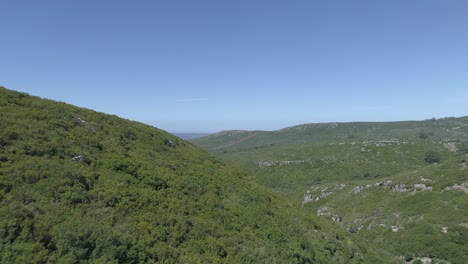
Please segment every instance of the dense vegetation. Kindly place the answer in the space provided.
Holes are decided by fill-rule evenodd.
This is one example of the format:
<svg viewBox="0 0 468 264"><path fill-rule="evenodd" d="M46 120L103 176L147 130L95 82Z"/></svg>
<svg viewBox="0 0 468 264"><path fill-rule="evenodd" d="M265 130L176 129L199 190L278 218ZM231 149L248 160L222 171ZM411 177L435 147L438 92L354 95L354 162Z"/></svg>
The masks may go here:
<svg viewBox="0 0 468 264"><path fill-rule="evenodd" d="M262 187L242 170L234 165L213 157L189 143L151 126L88 110L0 88L0 263L328 263L391 263L396 261L384 253L373 250L371 245L358 243L335 224L321 219Z"/></svg>
<svg viewBox="0 0 468 264"><path fill-rule="evenodd" d="M467 263L468 257L468 153L468 117L433 119L422 121L378 123L338 123L301 125L271 132L261 131L228 131L193 140L196 144L225 159L235 161L256 176L258 182L283 196L330 221L336 221L345 230L360 240L368 242L408 261L424 257L430 258L435 262Z"/></svg>

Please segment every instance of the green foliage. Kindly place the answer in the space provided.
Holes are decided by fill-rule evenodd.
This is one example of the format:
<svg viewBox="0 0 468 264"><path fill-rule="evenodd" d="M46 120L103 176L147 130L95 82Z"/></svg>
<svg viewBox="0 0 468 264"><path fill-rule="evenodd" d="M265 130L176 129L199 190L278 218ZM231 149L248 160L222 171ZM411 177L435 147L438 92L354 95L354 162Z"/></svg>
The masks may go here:
<svg viewBox="0 0 468 264"><path fill-rule="evenodd" d="M428 133L427 133L423 131L420 131L418 135L420 139L427 139L429 137Z"/></svg>
<svg viewBox="0 0 468 264"><path fill-rule="evenodd" d="M307 124L270 132L229 131L193 140L196 144L218 156L238 163L254 175L259 183L299 204L306 210L315 213L321 212L323 218L338 220L342 229L348 231L360 244L373 250L378 255L415 261L419 258L430 257L434 263L465 263L468 255L467 241L462 238L468 229L464 223L468 223L468 202L463 186L468 186L467 152L468 132L468 117L457 118L435 119L417 122Z"/></svg>
<svg viewBox="0 0 468 264"><path fill-rule="evenodd" d="M464 155L468 154L468 142L462 142L458 147L459 151L462 154L466 154Z"/></svg>
<svg viewBox="0 0 468 264"><path fill-rule="evenodd" d="M260 186L242 170L235 165L215 158L191 144L165 132L143 124L15 92L0 88L0 197L0 263L327 263L380 263L391 262L374 253L371 247L362 247L335 225L319 218Z"/></svg>
<svg viewBox="0 0 468 264"><path fill-rule="evenodd" d="M432 151L430 151L426 153L424 159L426 162L431 164L440 162L441 158L440 159L440 154L437 154L439 153Z"/></svg>

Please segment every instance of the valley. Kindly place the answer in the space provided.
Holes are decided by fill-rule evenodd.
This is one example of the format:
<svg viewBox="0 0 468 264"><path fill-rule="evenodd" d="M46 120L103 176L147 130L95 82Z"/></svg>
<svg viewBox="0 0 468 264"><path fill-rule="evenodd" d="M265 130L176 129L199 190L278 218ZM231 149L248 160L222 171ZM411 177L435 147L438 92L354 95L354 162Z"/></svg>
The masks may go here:
<svg viewBox="0 0 468 264"><path fill-rule="evenodd" d="M346 123L306 124L275 131L227 131L192 141L199 146L222 158L236 162L253 174L260 184L300 205L306 210L314 213L321 217L337 223L345 230L357 238L385 249L409 262L426 256L435 263L465 263L468 255L466 222L468 222L468 199L466 188L468 181L467 161L468 157L468 117L433 119L422 121L377 123Z"/></svg>
<svg viewBox="0 0 468 264"><path fill-rule="evenodd" d="M422 261L434 263L465 263L468 255L468 155L468 117L407 122L306 124L275 131L228 131L193 139L191 143L154 127L85 109L0 88L1 127L0 136L0 263L193 263L416 263Z"/></svg>

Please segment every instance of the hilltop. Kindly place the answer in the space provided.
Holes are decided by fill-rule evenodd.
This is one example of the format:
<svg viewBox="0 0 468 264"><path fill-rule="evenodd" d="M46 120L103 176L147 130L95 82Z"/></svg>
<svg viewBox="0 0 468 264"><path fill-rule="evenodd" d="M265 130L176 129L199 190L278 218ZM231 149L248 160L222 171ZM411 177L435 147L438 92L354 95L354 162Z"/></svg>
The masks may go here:
<svg viewBox="0 0 468 264"><path fill-rule="evenodd" d="M78 107L0 88L0 217L0 263L269 263L371 263L380 262L397 263L392 256L354 239L334 224L319 218L278 195L257 184L254 179L238 166L214 157L190 143L159 129L140 123Z"/></svg>
<svg viewBox="0 0 468 264"><path fill-rule="evenodd" d="M245 150L251 148L257 148L268 147L272 145L281 145L300 144L313 142L358 141L372 141L397 139L406 140L429 139L433 141L438 140L448 141L455 140L468 141L468 116L457 118L453 117L420 121L384 122L362 122L340 123L318 123L306 124L289 127L275 131L255 131L235 130L225 131L192 140L196 144L206 149Z"/></svg>
<svg viewBox="0 0 468 264"><path fill-rule="evenodd" d="M237 163L254 175L260 184L302 206L305 210L336 223L355 237L369 242L409 261L425 257L442 262L463 263L468 257L468 169L468 117L398 122L364 122L307 124L290 127L276 131L227 131L191 141L218 156Z"/></svg>

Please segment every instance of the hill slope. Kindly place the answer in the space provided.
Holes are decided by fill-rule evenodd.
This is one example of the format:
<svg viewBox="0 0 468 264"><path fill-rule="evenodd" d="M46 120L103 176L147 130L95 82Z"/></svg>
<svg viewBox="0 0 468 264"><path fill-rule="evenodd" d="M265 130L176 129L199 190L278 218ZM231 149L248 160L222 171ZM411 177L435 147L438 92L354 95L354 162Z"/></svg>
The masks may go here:
<svg viewBox="0 0 468 264"><path fill-rule="evenodd" d="M0 87L0 207L0 263L252 263L326 263L395 262L384 253L360 246L333 224L318 218L263 188L236 166L213 157L191 144L163 131L143 124L88 110L7 90Z"/></svg>
<svg viewBox="0 0 468 264"><path fill-rule="evenodd" d="M356 141L374 141L394 139L408 140L413 141L419 139L443 140L447 141L456 140L468 140L468 117L454 118L433 119L422 121L382 122L327 123L304 124L286 128L275 131L247 131L239 130L225 131L204 137L190 140L205 149L214 150L245 150L282 145L298 145L306 143Z"/></svg>
<svg viewBox="0 0 468 264"><path fill-rule="evenodd" d="M236 162L256 176L258 182L318 215L337 222L356 237L389 250L395 255L405 256L409 259L416 257L428 257L448 260L454 263L463 263L468 257L468 229L468 170L468 117L406 122L307 124L270 132L262 131L228 131L191 141L217 155Z"/></svg>

